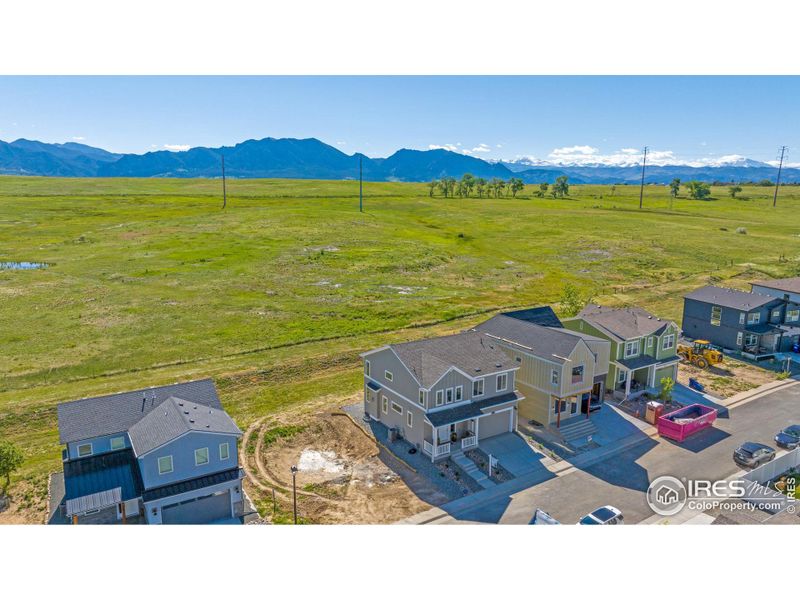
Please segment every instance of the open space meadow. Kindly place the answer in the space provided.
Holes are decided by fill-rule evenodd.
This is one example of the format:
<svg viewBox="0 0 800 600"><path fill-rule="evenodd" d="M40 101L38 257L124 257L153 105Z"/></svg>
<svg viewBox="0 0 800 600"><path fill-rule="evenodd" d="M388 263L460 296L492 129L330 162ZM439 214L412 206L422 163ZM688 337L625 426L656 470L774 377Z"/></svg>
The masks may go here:
<svg viewBox="0 0 800 600"><path fill-rule="evenodd" d="M747 186L737 199L729 198L726 187L713 188L711 200L670 199L667 186L646 186L643 210L639 210L638 186L571 186L568 199L535 198L530 185L516 198L430 198L426 184L365 183L365 212L358 211L358 181L229 180L228 207L223 211L220 180L0 178L0 183L0 261L37 261L50 265L41 270L0 270L0 437L19 443L27 461L12 480L11 496L26 519L42 521L47 474L60 468L55 404L60 401L208 376L215 378L224 405L243 430L263 416L293 415L356 401L361 387L359 353L383 344L460 330L501 309L557 302L567 282L603 304L638 304L661 316L680 320L683 293L707 282L722 282L744 288L751 279L800 275L800 187L783 187L776 209L772 207L772 188Z"/></svg>

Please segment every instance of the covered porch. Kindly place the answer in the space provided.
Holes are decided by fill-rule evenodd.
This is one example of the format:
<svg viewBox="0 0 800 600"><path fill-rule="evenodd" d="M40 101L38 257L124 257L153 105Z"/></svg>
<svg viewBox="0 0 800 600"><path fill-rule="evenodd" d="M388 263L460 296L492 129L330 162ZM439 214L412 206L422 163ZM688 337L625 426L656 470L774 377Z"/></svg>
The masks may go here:
<svg viewBox="0 0 800 600"><path fill-rule="evenodd" d="M465 450L478 446L478 433L480 417L438 427L434 427L429 423L425 423L425 430L423 444L423 452L434 460L445 457L458 450Z"/></svg>
<svg viewBox="0 0 800 600"><path fill-rule="evenodd" d="M742 353L747 357L753 359L768 358L781 350L781 343L784 332L781 328L768 324L758 326L749 327L742 333Z"/></svg>
<svg viewBox="0 0 800 600"><path fill-rule="evenodd" d="M623 401L637 398L647 393L654 395L659 393L661 376L668 375L675 381L676 377L676 367L679 361L677 357L664 361L648 356L643 356L632 359L617 361L615 364L617 368L617 375L613 395L615 399Z"/></svg>

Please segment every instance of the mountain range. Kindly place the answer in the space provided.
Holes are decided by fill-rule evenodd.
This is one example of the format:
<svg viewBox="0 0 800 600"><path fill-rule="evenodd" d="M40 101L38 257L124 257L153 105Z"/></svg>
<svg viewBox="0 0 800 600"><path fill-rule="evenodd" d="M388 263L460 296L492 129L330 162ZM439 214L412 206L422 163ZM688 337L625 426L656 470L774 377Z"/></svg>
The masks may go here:
<svg viewBox="0 0 800 600"><path fill-rule="evenodd" d="M488 161L443 149L421 150L402 149L385 158L371 158L361 154L349 155L316 139L265 138L217 148L197 147L182 151L158 151L141 154L120 154L78 143L55 144L21 139L11 142L0 141L0 175L60 176L65 177L169 177L184 178L221 176L221 158L224 154L227 177L241 178L358 179L360 161L364 177L368 181L397 181L422 182L446 176L459 177L465 173L489 179L517 177L530 184L554 181L557 176L566 175L572 183L623 184L640 182L641 166L633 162L616 166L601 164L557 164L522 159L515 161ZM647 166L645 179L646 183L665 184L674 179L731 182L774 180L778 171L774 166L742 157L731 162L698 166L684 164ZM782 182L800 183L800 169L788 168L782 171Z"/></svg>

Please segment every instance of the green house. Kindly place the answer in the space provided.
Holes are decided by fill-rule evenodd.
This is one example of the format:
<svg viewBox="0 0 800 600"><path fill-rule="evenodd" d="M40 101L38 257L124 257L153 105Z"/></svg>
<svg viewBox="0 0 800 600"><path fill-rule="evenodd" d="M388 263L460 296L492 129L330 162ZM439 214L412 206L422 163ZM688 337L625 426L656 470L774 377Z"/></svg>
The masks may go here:
<svg viewBox="0 0 800 600"><path fill-rule="evenodd" d="M661 386L661 381L665 376L677 381L677 366L680 360L677 351L679 329L676 323L659 318L638 307L614 308L588 304L575 318L562 320L565 328L606 339L611 342L609 369L605 389L621 400L633 398L649 391L657 393Z"/></svg>

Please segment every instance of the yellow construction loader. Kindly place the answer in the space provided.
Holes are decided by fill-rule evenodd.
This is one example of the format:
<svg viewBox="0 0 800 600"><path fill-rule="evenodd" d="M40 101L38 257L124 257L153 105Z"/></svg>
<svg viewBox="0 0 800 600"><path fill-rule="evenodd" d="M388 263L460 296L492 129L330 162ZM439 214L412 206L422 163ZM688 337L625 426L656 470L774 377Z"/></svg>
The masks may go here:
<svg viewBox="0 0 800 600"><path fill-rule="evenodd" d="M723 363L723 354L719 351L712 348L708 340L695 340L693 345L678 344L677 354L699 368L704 369L711 365L717 365Z"/></svg>

